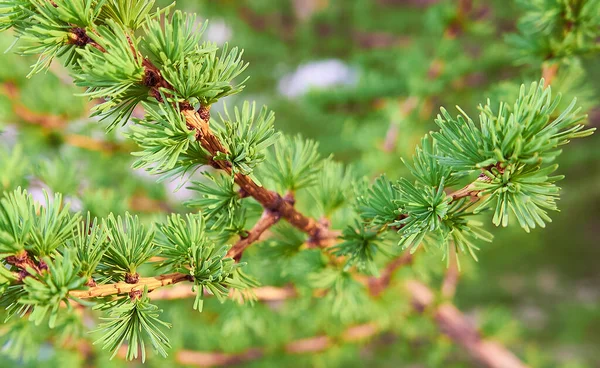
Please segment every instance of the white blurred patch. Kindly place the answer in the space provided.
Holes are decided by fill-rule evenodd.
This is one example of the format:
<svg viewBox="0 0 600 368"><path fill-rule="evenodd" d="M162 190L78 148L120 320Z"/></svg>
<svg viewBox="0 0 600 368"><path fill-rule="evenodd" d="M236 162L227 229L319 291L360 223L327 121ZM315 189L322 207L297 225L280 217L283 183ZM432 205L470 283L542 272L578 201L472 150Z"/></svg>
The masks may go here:
<svg viewBox="0 0 600 368"><path fill-rule="evenodd" d="M17 127L13 125L5 125L0 127L0 145L7 148L12 148L17 141L19 134Z"/></svg>
<svg viewBox="0 0 600 368"><path fill-rule="evenodd" d="M329 87L342 85L347 86L355 85L358 79L358 73L356 69L350 67L341 61L336 59L327 59L329 60L315 61L299 66L296 71L283 77L278 84L278 89L281 94L290 98L300 96L312 89L324 89Z"/></svg>
<svg viewBox="0 0 600 368"><path fill-rule="evenodd" d="M193 198L199 195L198 191L194 191L186 188L191 182L190 178L186 177L181 179L181 177L174 180L165 182L165 186L167 190L167 194L170 199L176 202L183 202Z"/></svg>
<svg viewBox="0 0 600 368"><path fill-rule="evenodd" d="M72 196L65 196L64 201L65 205L69 204L69 210L72 212L79 212L83 211L84 207L83 208L83 203L78 197Z"/></svg>
<svg viewBox="0 0 600 368"><path fill-rule="evenodd" d="M30 194L33 200L38 203L42 206L46 207L46 194L48 197L48 201L52 202L53 195L54 195L51 189L44 184L39 182L32 184L27 190L28 194Z"/></svg>
<svg viewBox="0 0 600 368"><path fill-rule="evenodd" d="M208 24L207 28L204 34L204 37L206 40L214 42L220 45L230 40L232 36L232 29L221 19L211 19Z"/></svg>

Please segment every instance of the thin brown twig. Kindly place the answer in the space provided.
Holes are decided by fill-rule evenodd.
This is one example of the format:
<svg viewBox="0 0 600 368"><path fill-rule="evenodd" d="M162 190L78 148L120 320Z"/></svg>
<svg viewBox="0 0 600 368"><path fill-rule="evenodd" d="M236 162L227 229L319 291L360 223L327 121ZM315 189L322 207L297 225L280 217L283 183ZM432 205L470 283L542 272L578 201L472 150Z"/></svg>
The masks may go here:
<svg viewBox="0 0 600 368"><path fill-rule="evenodd" d="M441 290L442 297L447 300L451 300L455 295L460 274L458 267L458 255L456 251L456 245L452 243L450 246L451 250L449 253L448 257L450 257L448 261L449 262L444 279L443 280Z"/></svg>
<svg viewBox="0 0 600 368"><path fill-rule="evenodd" d="M297 293L294 287L290 285L290 286L283 287L263 286L251 289L249 292L255 296L256 300L266 302L278 302L297 297ZM165 288L157 289L148 294L151 300L169 300L184 299L194 297L196 294L189 285L179 284L169 288ZM233 290L229 295L233 297Z"/></svg>
<svg viewBox="0 0 600 368"><path fill-rule="evenodd" d="M284 345L283 350L289 354L303 354L321 352L326 350L334 346L336 342L349 343L356 343L371 338L380 332L380 327L373 323L368 323L349 327L335 340L331 337L325 335L321 335L292 341ZM201 352L186 350L182 350L176 353L176 361L181 364L205 367L222 366L237 364L261 358L265 355L264 349L258 348L253 348L240 353Z"/></svg>
<svg viewBox="0 0 600 368"><path fill-rule="evenodd" d="M383 146L383 150L389 153L395 150L399 132L399 121L392 121L388 129ZM407 98L399 104L399 118L403 120L418 106L418 97L412 96Z"/></svg>
<svg viewBox="0 0 600 368"><path fill-rule="evenodd" d="M329 240L335 237L334 233L330 232L328 227L310 217L304 215L295 209L292 203L283 199L278 193L269 190L259 185L249 176L233 171L231 163L225 160L216 160L212 159L213 167L220 169L233 176L235 181L246 194L251 196L261 204L264 209L272 212L283 218L295 227L307 233L310 237L310 242L320 246L324 245ZM188 126L196 131L196 137L202 146L213 158L220 153L227 153L227 150L220 140L211 130L209 126L210 114L210 106L202 106L196 111L190 103L178 103ZM172 86L164 79L160 70L148 59L144 59L142 63L144 70L144 76L139 83L149 88L149 93L159 101L164 102L160 90L173 90ZM84 48L88 44L103 52L107 50L94 44L83 28L72 28L70 37L71 43ZM132 47L135 57L138 57L136 50Z"/></svg>
<svg viewBox="0 0 600 368"><path fill-rule="evenodd" d="M294 205L288 201L284 200L280 195L261 186L248 176L240 173L234 173L229 162L222 160L214 160L214 165L218 168L234 176L234 180L243 190L247 195L251 196L261 204L263 208L278 214L293 226L308 234L310 238L309 241L317 245L324 246L329 239L336 237L323 223L304 215L295 209ZM212 132L209 127L209 123L210 114L208 108L202 108L198 111L194 110L184 110L183 114L188 125L197 130L197 137L200 143L213 157L220 153L228 152L219 139Z"/></svg>
<svg viewBox="0 0 600 368"><path fill-rule="evenodd" d="M524 368L527 366L523 362L504 346L497 342L485 339L481 335L466 317L454 305L447 303L437 306L434 305L435 297L432 291L424 284L415 280L409 280L405 284L407 290L411 296L414 308L422 313L432 308L432 313L440 331L456 343L464 348L469 354L473 358L485 366L491 368Z"/></svg>
<svg viewBox="0 0 600 368"><path fill-rule="evenodd" d="M548 87L552 83L556 76L558 71L559 65L558 63L554 62L544 62L542 65L542 77L544 80L544 88Z"/></svg>
<svg viewBox="0 0 600 368"><path fill-rule="evenodd" d="M251 230L247 232L247 235L234 244L232 248L228 251L227 256L232 258L237 261L239 261L245 249L260 238L263 233L272 226L279 221L280 217L278 213L268 210L264 210L262 215L258 221Z"/></svg>
<svg viewBox="0 0 600 368"><path fill-rule="evenodd" d="M292 225L310 235L310 242L320 246L335 236L326 226L310 217L304 215L295 209L292 203L283 199L278 193L269 190L259 185L249 176L234 172L230 162L223 160L212 160L213 166L233 176L235 181L245 193L258 201L266 209L285 219ZM210 106L202 106L196 111L191 104L185 102L178 104L180 108L188 126L196 131L196 137L204 149L213 157L221 153L227 153L227 150L220 140L211 130L209 126L210 114ZM172 86L163 78L160 70L148 59L144 59L142 64L144 68L144 76L139 83L149 88L149 93L159 101L164 102L159 90L173 90ZM88 45L95 47L102 52L107 51L93 42L84 29L75 27L71 31L70 42L80 47ZM132 49L136 57L138 56L136 50Z"/></svg>
<svg viewBox="0 0 600 368"><path fill-rule="evenodd" d="M372 296L378 296L390 285L392 278L393 274L401 267L406 265L411 264L414 258L410 252L405 252L400 256L390 262L384 269L381 273L379 277L371 277L367 279L367 284L369 292Z"/></svg>
<svg viewBox="0 0 600 368"><path fill-rule="evenodd" d="M73 290L68 294L72 297L81 299L121 294L129 294L133 292L142 291L147 287L148 291L152 291L165 286L171 285L185 281L192 281L192 275L181 273L172 273L174 274L161 275L153 277L141 277L132 283L122 282L107 284L90 286L87 290ZM244 250L253 243L259 239L262 234L279 220L279 217L271 211L265 210L263 214L255 226L249 231L247 236L239 240L230 250L226 255L239 261ZM188 297L194 295L189 287L187 292L181 289L172 289L161 292L152 293L154 299L175 299ZM267 289L258 290L259 293L266 294ZM271 293L274 293L273 288L270 288ZM284 293L286 296L290 293Z"/></svg>
<svg viewBox="0 0 600 368"><path fill-rule="evenodd" d="M21 100L19 88L13 82L5 82L0 90L10 101L14 113L18 118L27 123L40 126L49 129L56 129L63 128L66 124L64 117L40 113L33 111L23 104Z"/></svg>

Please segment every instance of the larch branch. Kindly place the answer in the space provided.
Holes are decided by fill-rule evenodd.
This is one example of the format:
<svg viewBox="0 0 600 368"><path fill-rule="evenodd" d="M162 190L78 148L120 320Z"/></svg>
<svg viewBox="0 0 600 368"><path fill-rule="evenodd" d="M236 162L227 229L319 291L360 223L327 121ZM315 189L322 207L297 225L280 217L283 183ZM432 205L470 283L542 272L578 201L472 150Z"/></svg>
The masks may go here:
<svg viewBox="0 0 600 368"><path fill-rule="evenodd" d="M392 121L388 129L383 146L383 151L390 153L395 150L399 132L399 121ZM419 101L417 97L413 96L407 98L399 104L399 118L404 119L412 113L417 106Z"/></svg>
<svg viewBox="0 0 600 368"><path fill-rule="evenodd" d="M255 199L266 209L278 214L292 225L310 236L310 242L317 245L323 244L328 240L335 237L335 233L330 232L328 228L321 223L297 211L292 204L284 200L278 193L269 190L259 185L249 176L233 172L231 165L227 160L213 160L213 165L233 176L235 181L247 195L251 196ZM210 106L202 106L196 111L190 103L184 102L178 104L188 126L196 131L196 136L202 147L214 157L218 152L227 153L226 149L220 140L211 130L209 126L210 114ZM144 68L144 76L140 83L149 89L149 94L159 101L164 102L159 90L171 90L175 89L163 77L160 70L148 59L144 59L142 64ZM102 52L107 52L104 48L93 42L84 29L76 27L71 30L70 37L70 42L80 47L88 45L96 48ZM136 50L131 47L135 57L139 57Z"/></svg>
<svg viewBox="0 0 600 368"><path fill-rule="evenodd" d="M140 277L135 284L120 282L109 284L99 285L91 287L87 290L73 290L69 292L69 296L74 298L83 299L89 298L102 297L119 294L125 294L133 292L143 291L147 287L148 291L150 291L165 286L174 284L185 281L192 281L192 275L181 273L173 273L152 277Z"/></svg>
<svg viewBox="0 0 600 368"><path fill-rule="evenodd" d="M269 210L265 210L260 218L250 231L248 231L247 235L234 244L232 248L228 251L227 256L234 259L234 260L239 261L245 249L260 238L263 233L272 226L277 223L280 217L278 213Z"/></svg>
<svg viewBox="0 0 600 368"><path fill-rule="evenodd" d="M432 308L432 313L440 331L457 344L463 347L470 356L485 366L491 368L525 368L526 366L521 360L505 347L497 342L485 339L481 335L466 317L454 305L447 303L437 306L434 305L435 297L432 291L424 284L415 280L410 280L405 283L406 288L411 296L413 305L416 310L422 313Z"/></svg>
<svg viewBox="0 0 600 368"><path fill-rule="evenodd" d="M246 195L251 196L261 204L265 209L278 214L293 226L306 233L310 236L310 241L318 245L322 245L329 239L335 236L324 224L297 211L291 202L285 200L278 193L269 190L259 185L253 180L249 176L238 173L233 173L230 163L223 160L214 160L215 165L229 174L234 176L235 183L239 185ZM213 156L220 152L226 153L227 151L219 139L211 131L208 123L210 115L207 108L202 108L198 111L192 109L184 110L183 114L188 125L197 130L198 139L201 145Z"/></svg>
<svg viewBox="0 0 600 368"><path fill-rule="evenodd" d="M369 292L372 296L378 296L390 285L394 272L403 266L410 264L413 260L413 255L408 252L405 252L400 256L390 262L384 269L381 273L379 277L371 277L367 280L367 284Z"/></svg>
<svg viewBox="0 0 600 368"><path fill-rule="evenodd" d="M458 282L460 274L458 267L458 255L456 251L456 245L452 243L450 247L452 251L450 251L448 257L450 257L448 267L444 278L442 284L441 291L442 297L448 300L452 299L455 295Z"/></svg>
<svg viewBox="0 0 600 368"><path fill-rule="evenodd" d="M333 347L336 341L347 343L354 343L367 340L380 332L380 327L372 323L366 323L349 327L335 340L331 337L325 335L321 335L292 341L286 344L282 349L289 354L303 354L321 352ZM182 350L176 353L176 361L181 364L205 367L224 366L237 364L262 358L266 354L263 348L252 348L240 353L202 352L186 350Z"/></svg>
<svg viewBox="0 0 600 368"><path fill-rule="evenodd" d="M559 65L558 63L554 62L544 62L542 65L542 77L544 80L544 88L548 87L552 83L556 76L558 71Z"/></svg>

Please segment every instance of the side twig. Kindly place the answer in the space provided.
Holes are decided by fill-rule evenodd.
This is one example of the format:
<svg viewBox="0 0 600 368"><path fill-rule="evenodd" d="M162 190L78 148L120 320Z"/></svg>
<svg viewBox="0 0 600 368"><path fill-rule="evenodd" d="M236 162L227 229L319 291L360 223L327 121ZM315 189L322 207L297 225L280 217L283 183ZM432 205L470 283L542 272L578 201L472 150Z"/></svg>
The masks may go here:
<svg viewBox="0 0 600 368"><path fill-rule="evenodd" d="M459 280L460 273L458 267L458 255L456 252L456 246L453 244L451 244L451 251L449 253L448 257L450 257L448 267L444 278L442 283L441 292L443 298L447 300L451 300L454 296L456 292L457 284Z"/></svg>
<svg viewBox="0 0 600 368"><path fill-rule="evenodd" d="M351 343L360 342L371 338L380 332L380 328L376 325L372 323L368 323L349 327L335 340L327 335L320 335L308 338L291 341L282 348L287 354L301 354L321 352L333 347L336 342ZM181 364L205 367L224 366L237 364L262 358L266 354L263 348L252 348L240 353L198 352L199 351L182 350L176 354L176 361Z"/></svg>
<svg viewBox="0 0 600 368"><path fill-rule="evenodd" d="M411 296L414 308L418 311L422 313L432 308L432 313L440 331L456 343L464 348L470 356L487 367L492 368L524 368L527 366L518 359L515 355L499 343L484 339L463 313L458 310L453 304L446 303L436 307L434 304L435 298L433 292L424 284L415 280L410 280L406 282L406 288Z"/></svg>
<svg viewBox="0 0 600 368"><path fill-rule="evenodd" d="M235 182L239 185L245 194L252 197L260 203L265 209L278 214L292 225L310 236L309 241L317 245L324 245L326 241L335 236L323 223L304 215L295 209L293 205L293 201L287 201L277 193L260 186L255 182L249 176L238 173L233 173L230 163L222 160L214 160L214 165L218 168L223 170L234 177ZM184 110L183 114L186 120L187 124L197 130L198 139L203 147L214 157L218 152L228 152L218 138L212 132L209 127L209 123L210 114L208 108L202 108L198 111L192 110Z"/></svg>
<svg viewBox="0 0 600 368"><path fill-rule="evenodd" d="M390 153L395 150L399 132L399 121L392 121L388 129L383 146L383 151ZM413 110L417 107L419 101L417 97L412 96L407 98L400 104L399 109L399 118L403 120L404 119L411 114Z"/></svg>
<svg viewBox="0 0 600 368"><path fill-rule="evenodd" d="M548 87L553 81L554 80L556 76L558 71L559 65L558 63L544 62L542 65L542 77L544 80L544 88Z"/></svg>
<svg viewBox="0 0 600 368"><path fill-rule="evenodd" d="M261 217L251 230L247 234L246 236L242 238L228 251L227 256L232 258L237 261L239 261L245 249L260 238L263 233L272 226L277 223L280 218L279 214L275 212L269 210L265 210Z"/></svg>

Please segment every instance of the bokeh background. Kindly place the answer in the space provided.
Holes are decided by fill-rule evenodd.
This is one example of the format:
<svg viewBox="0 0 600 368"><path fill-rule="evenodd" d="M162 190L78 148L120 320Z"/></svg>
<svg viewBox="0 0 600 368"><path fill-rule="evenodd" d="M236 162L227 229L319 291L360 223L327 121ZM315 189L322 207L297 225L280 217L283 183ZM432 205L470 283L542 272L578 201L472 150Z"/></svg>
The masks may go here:
<svg viewBox="0 0 600 368"><path fill-rule="evenodd" d="M276 112L276 127L285 132L319 140L321 153L351 164L372 177L384 172L394 180L407 173L400 159L410 157L423 134L435 128L434 119L441 105L454 112L457 104L474 117L478 104L489 98L514 98L517 85L539 80L542 75L541 64L521 59L510 38L524 9L511 1L359 0L178 0L176 7L210 20L204 38L223 44L229 42L244 49L244 57L250 64L244 75L251 76L243 93L228 99L227 104L234 105L247 98L267 105ZM499 339L534 366L599 367L600 363L600 140L599 134L569 144L559 159L560 173L565 175L559 208L548 227L526 234L519 228L493 229L495 241L482 247L477 264L465 263L455 297L456 304L487 334ZM11 54L0 55L0 119L1 125L0 178L5 189L20 183L34 191L44 188L69 195L73 205L102 217L111 211L122 214L127 208L151 218L166 210L182 210L181 201L194 195L184 188L174 193L177 183L159 184L142 172L130 170L132 143L119 131L106 135L102 127L88 118L90 104L70 82L69 76L56 62L47 73L25 78L32 60ZM246 364L253 366L276 366L285 362L291 366L369 366L388 367L469 366L473 363L435 331L431 323L415 315L401 332L385 334L367 344L344 346L309 356L267 358ZM276 346L280 328L288 333L298 326L256 316L274 312L265 306L244 309L210 300L202 317L192 314L189 303L174 301L161 303L174 326L169 333L175 347L203 350L239 351L254 345ZM577 95L589 112L589 125L600 127L600 56L589 55L561 67L552 87L570 97ZM126 365L118 359L108 363L106 357L82 362L76 353L58 352L46 345L36 363L0 354L0 366ZM153 358L148 366L178 365L177 361ZM11 34L0 34L0 48L7 49L12 42ZM433 284L441 279L441 272L426 272ZM31 172L16 169L25 160L30 164ZM39 337L32 333L32 348Z"/></svg>

